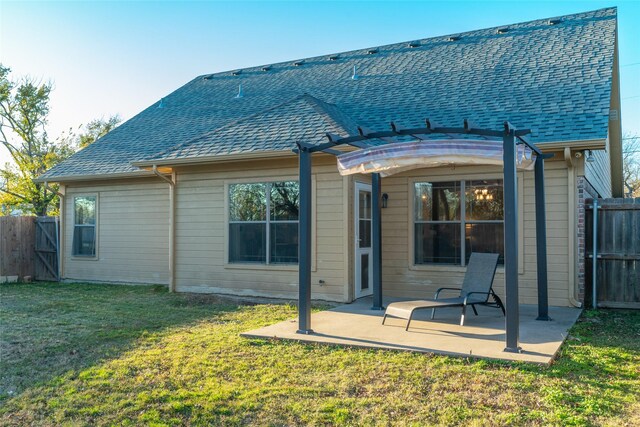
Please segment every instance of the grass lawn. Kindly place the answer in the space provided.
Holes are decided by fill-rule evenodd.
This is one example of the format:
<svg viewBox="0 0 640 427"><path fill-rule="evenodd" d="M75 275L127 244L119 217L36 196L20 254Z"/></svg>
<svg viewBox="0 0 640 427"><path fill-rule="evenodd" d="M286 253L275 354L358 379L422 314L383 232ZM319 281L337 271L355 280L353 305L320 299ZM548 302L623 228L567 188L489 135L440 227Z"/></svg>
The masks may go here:
<svg viewBox="0 0 640 427"><path fill-rule="evenodd" d="M396 425L640 425L640 311L587 311L573 329L558 361L549 368L525 364L492 362L397 352L346 348L240 338L239 333L296 316L295 307L288 305L245 305L218 297L170 294L160 287L147 287L37 283L0 286L0 425L298 425L371 424Z"/></svg>

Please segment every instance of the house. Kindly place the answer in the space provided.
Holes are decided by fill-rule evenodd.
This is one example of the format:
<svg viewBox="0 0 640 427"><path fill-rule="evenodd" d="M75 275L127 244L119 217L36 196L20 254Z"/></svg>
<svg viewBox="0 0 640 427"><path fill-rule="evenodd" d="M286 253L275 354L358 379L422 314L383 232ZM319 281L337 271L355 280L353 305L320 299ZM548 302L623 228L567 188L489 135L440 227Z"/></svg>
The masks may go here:
<svg viewBox="0 0 640 427"><path fill-rule="evenodd" d="M293 150L299 142L318 144L327 141L327 133L343 136L358 134L359 129L388 129L391 121L406 127L423 126L426 118L442 124L460 126L465 118L484 128L499 129L505 121L531 130L530 141L554 157L545 162L549 303L558 306L579 305L584 291L584 198L622 196L621 137L616 8L595 11L196 77L74 156L39 177L40 182L58 182L63 193L61 257L61 278L72 281L86 281L166 284L174 291L294 298L298 291L298 159ZM502 168L488 164L411 170L382 179L382 278L386 295L411 298L432 295L436 288L460 284L471 251L503 252ZM340 176L334 155L316 154L313 161L312 298L346 303L371 293L371 188L369 175ZM532 171L518 171L518 268L521 303L536 302L535 221ZM498 294L504 293L504 272L499 268L494 287Z"/></svg>

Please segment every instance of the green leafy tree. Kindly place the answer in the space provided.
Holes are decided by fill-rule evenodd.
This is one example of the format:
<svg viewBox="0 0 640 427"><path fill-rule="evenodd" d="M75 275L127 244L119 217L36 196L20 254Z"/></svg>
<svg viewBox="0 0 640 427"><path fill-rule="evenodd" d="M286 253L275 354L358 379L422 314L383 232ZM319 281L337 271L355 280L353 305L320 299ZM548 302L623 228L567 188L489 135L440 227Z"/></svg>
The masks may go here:
<svg viewBox="0 0 640 427"><path fill-rule="evenodd" d="M16 81L10 78L11 69L0 64L0 142L8 151L13 161L0 167L0 214L7 214L14 210L19 210L26 214L44 216L57 213L58 206L57 185L48 186L33 181L48 169L67 158L80 148L86 147L115 127L120 121L119 116L113 116L106 120L95 120L80 128L80 133L71 132L55 140L50 139L46 130L52 84L48 82L44 83L29 77L24 77Z"/></svg>
<svg viewBox="0 0 640 427"><path fill-rule="evenodd" d="M33 179L58 162L72 153L70 147L56 144L49 139L46 130L47 118L49 111L49 97L53 84L40 82L28 77L23 78L17 82L10 79L10 68L0 65L0 141L12 157L13 163L4 165L0 171L0 204L38 215L47 215L56 197L55 192L50 191L42 184L33 182Z"/></svg>
<svg viewBox="0 0 640 427"><path fill-rule="evenodd" d="M121 120L120 115L114 115L107 118L95 119L84 125L80 125L77 132L71 129L60 137L59 140L62 144L79 149L83 149L92 144L100 138L101 138L120 124Z"/></svg>

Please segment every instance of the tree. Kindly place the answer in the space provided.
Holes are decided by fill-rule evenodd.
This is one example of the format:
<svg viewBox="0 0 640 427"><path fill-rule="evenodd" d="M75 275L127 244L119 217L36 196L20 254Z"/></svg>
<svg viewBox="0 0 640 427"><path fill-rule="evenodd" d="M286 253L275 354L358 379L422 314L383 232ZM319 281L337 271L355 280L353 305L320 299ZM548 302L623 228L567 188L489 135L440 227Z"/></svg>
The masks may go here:
<svg viewBox="0 0 640 427"><path fill-rule="evenodd" d="M88 124L79 126L78 128L80 132L77 133L71 129L65 134L64 134L58 139L62 143L80 150L85 148L104 136L120 124L121 120L120 115L113 115L105 120L104 118L91 120Z"/></svg>
<svg viewBox="0 0 640 427"><path fill-rule="evenodd" d="M10 79L11 69L0 64L0 142L8 151L13 161L2 166L0 170L0 205L3 213L17 209L25 213L43 216L56 212L58 203L57 186L46 187L43 183L35 183L35 179L47 170L74 153L77 149L86 147L115 127L120 121L119 116L113 116L106 120L95 120L84 126L78 134L71 132L52 141L48 136L46 129L49 110L49 98L53 85L49 82L44 83L29 77L24 77L16 81Z"/></svg>
<svg viewBox="0 0 640 427"><path fill-rule="evenodd" d="M625 192L625 197L640 197L640 136L625 135L623 138L623 172Z"/></svg>
<svg viewBox="0 0 640 427"><path fill-rule="evenodd" d="M48 191L43 184L33 182L33 179L62 159L71 154L71 150L63 145L59 146L50 141L46 132L47 117L49 112L49 97L53 84L40 82L28 77L22 78L18 83L9 79L10 69L0 64L0 141L8 151L14 161L13 165L7 164L0 171L2 198L2 204L16 207L24 211L38 215L46 215L52 202L56 196L54 192Z"/></svg>

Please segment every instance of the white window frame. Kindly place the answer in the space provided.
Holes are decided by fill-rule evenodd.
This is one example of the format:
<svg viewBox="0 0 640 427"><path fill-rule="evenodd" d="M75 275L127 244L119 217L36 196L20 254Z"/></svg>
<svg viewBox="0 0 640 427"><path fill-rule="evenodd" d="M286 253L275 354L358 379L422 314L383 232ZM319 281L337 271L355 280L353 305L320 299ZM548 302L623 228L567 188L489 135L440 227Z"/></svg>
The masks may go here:
<svg viewBox="0 0 640 427"><path fill-rule="evenodd" d="M70 247L71 251L71 258L75 260L98 260L99 242L99 193L79 193L72 196L71 200L72 204L71 205L72 226L71 243ZM83 255L75 254L75 231L76 227L94 227L94 255ZM76 224L76 199L81 198L86 198L89 197L95 197L95 223L92 225L80 224Z"/></svg>

